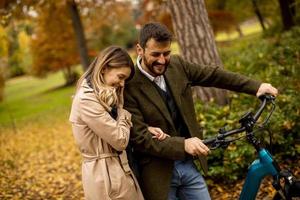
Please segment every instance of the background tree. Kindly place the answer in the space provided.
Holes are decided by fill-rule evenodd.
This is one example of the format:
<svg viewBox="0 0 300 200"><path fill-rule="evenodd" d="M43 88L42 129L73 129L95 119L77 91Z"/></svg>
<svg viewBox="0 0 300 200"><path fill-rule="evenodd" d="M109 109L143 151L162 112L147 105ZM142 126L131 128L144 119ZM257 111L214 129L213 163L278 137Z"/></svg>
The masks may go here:
<svg viewBox="0 0 300 200"><path fill-rule="evenodd" d="M3 5L5 9L2 13L6 18L6 20L1 20L5 23L9 25L12 21L24 23L25 20L29 20L32 21L32 14L36 15L36 10L38 10L42 7L47 7L44 5L51 4L55 4L59 5L60 4L68 7L68 9L64 10L64 18L68 18L71 19L73 25L74 33L76 37L78 51L80 56L81 63L84 71L87 67L89 63L87 54L87 50L84 33L83 28L81 22L81 18L77 4L74 0L70 0L58 1L60 0L51 1L25 0L20 1L14 0L4 1Z"/></svg>
<svg viewBox="0 0 300 200"><path fill-rule="evenodd" d="M222 63L218 53L212 29L209 23L207 12L205 7L204 0L170 0L168 4L170 9L173 21L174 30L180 47L182 56L186 59L192 62L207 65L217 65L222 66ZM196 97L200 98L203 101L208 101L213 99L219 104L223 105L227 103L226 92L223 90L212 88L194 87Z"/></svg>
<svg viewBox="0 0 300 200"><path fill-rule="evenodd" d="M8 64L9 76L12 77L19 76L24 74L24 69L22 68L21 61L21 55L19 51L20 49L19 43L18 36L20 32L20 28L17 23L13 22L9 24L8 28L7 26L8 34Z"/></svg>
<svg viewBox="0 0 300 200"><path fill-rule="evenodd" d="M27 36L30 34L31 23L28 19L28 12L31 8L30 6L34 1L28 2L30 1L25 0L21 2L13 1L3 1L0 6L0 10L1 24L7 36L7 44L8 54L6 55L6 59L8 63L7 67L4 68L8 77L13 77L22 75L26 72L25 69L30 63L26 62L24 58L29 55L28 48L24 48L24 44L29 41Z"/></svg>
<svg viewBox="0 0 300 200"><path fill-rule="evenodd" d="M283 27L284 30L288 30L295 25L294 16L295 18L296 12L296 1L294 0L278 0L279 2L281 14L281 16Z"/></svg>
<svg viewBox="0 0 300 200"><path fill-rule="evenodd" d="M225 32L229 34L229 33L234 31L238 31L239 34L242 38L243 34L242 31L236 19L232 13L224 10L212 10L208 12L208 16L213 30L214 34L216 34L220 32Z"/></svg>
<svg viewBox="0 0 300 200"><path fill-rule="evenodd" d="M172 17L168 9L167 1L165 0L144 0L146 1L141 1L138 10L139 12L137 20L136 20L138 24L144 24L150 21L156 21L161 23L168 27L168 29L172 31L173 33Z"/></svg>
<svg viewBox="0 0 300 200"><path fill-rule="evenodd" d="M82 6L87 7L86 11L82 16L82 21L85 26L86 36L90 50L90 54L94 56L102 49L107 46L113 44L129 48L134 46L137 36L137 32L132 14L133 9L131 3L126 1L122 2L116 1L105 1L103 2L86 4Z"/></svg>
<svg viewBox="0 0 300 200"><path fill-rule="evenodd" d="M84 71L88 68L89 62L88 52L86 43L84 30L83 27L81 20L80 14L76 3L75 0L67 0L67 6L69 10L72 21L73 29L74 27L74 32L76 37L77 45L79 51L81 63Z"/></svg>
<svg viewBox="0 0 300 200"><path fill-rule="evenodd" d="M266 30L264 17L262 15L258 5L257 0L252 0L252 4L253 6L254 12L256 15L258 19L263 30Z"/></svg>
<svg viewBox="0 0 300 200"><path fill-rule="evenodd" d="M242 31L239 24L239 20L235 13L230 10L227 9L227 5L229 1L224 1L212 0L206 2L206 6L211 26L215 35L220 32L225 32L229 34L231 32L236 31L238 32L240 37L244 36L243 35Z"/></svg>
<svg viewBox="0 0 300 200"><path fill-rule="evenodd" d="M60 70L62 70L64 73L67 85L76 82L76 73L72 70L71 66L77 64L79 60L78 52L76 46L76 41L70 17L66 17L66 13L69 14L67 6L62 2L58 3L50 1L49 2L41 4L37 10L38 14L36 20L36 27L34 31L34 36L32 40L32 49L33 57L32 74L39 76L43 76L50 72L54 72Z"/></svg>

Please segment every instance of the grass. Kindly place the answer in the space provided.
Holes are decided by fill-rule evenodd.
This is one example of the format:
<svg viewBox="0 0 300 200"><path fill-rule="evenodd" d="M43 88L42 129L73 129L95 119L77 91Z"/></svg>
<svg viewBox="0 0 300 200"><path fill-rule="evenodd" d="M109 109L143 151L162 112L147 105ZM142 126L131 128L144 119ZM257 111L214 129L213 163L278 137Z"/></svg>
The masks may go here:
<svg viewBox="0 0 300 200"><path fill-rule="evenodd" d="M64 85L64 81L62 73L57 73L50 75L44 79L40 79L28 76L18 77L7 81L5 89L4 101L0 103L0 126L4 127L27 123L29 121L34 121L47 120L49 116L62 117L66 117L68 111L69 111L71 103L71 97L74 92L74 87L61 87Z"/></svg>

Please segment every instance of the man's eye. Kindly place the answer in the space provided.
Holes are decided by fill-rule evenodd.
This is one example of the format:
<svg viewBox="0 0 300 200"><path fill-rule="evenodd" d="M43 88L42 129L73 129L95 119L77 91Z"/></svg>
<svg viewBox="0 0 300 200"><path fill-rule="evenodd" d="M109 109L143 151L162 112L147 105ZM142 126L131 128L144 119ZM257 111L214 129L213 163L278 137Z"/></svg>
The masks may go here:
<svg viewBox="0 0 300 200"><path fill-rule="evenodd" d="M162 54L165 56L165 57L170 55L170 52L166 52Z"/></svg>
<svg viewBox="0 0 300 200"><path fill-rule="evenodd" d="M159 57L161 55L159 53L155 53L151 55L154 57Z"/></svg>

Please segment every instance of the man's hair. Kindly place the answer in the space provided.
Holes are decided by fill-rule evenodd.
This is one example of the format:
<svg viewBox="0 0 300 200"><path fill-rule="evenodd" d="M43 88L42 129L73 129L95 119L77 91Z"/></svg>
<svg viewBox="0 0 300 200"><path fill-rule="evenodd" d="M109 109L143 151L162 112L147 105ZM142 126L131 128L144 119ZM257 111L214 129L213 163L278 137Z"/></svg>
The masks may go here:
<svg viewBox="0 0 300 200"><path fill-rule="evenodd" d="M139 39L139 43L142 48L145 49L147 41L151 39L152 37L155 41L159 42L163 42L172 41L172 34L165 25L156 22L152 22L144 25L140 31Z"/></svg>

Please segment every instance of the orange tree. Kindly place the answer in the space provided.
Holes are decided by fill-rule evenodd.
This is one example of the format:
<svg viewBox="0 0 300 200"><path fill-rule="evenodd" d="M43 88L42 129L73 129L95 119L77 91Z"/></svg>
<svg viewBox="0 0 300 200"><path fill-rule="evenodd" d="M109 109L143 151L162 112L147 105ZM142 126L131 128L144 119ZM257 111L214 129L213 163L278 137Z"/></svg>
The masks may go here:
<svg viewBox="0 0 300 200"><path fill-rule="evenodd" d="M72 26L72 20L65 15L69 13L65 4L52 1L49 2L42 4L36 9L37 13L36 21L36 25L33 36L31 46L33 57L32 74L39 76L43 76L50 72L54 72L59 70L63 71L66 79L66 83L69 84L73 83L76 79L75 73L72 70L71 66L77 64L79 61L79 57L76 45L75 37Z"/></svg>

